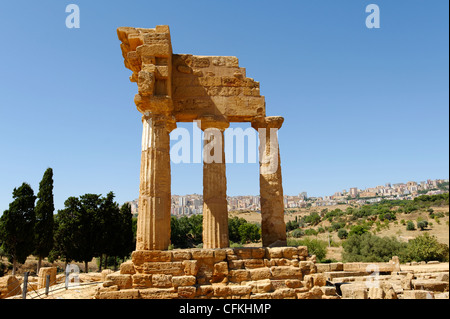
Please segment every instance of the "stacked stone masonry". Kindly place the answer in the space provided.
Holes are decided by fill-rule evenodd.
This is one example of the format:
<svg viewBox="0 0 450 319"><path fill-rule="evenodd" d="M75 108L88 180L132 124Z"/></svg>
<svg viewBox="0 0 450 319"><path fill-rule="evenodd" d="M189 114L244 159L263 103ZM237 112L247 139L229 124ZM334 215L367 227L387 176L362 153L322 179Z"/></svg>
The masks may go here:
<svg viewBox="0 0 450 319"><path fill-rule="evenodd" d="M108 274L104 283L97 291L96 298L103 299L129 298L134 299L176 299L180 298L195 299L223 298L232 299L338 299L334 287L326 287L326 279L324 275L317 273L317 268L314 262L314 257L308 257L307 246L299 247L197 249L158 251L136 251L132 253L132 260L121 265L120 272Z"/></svg>

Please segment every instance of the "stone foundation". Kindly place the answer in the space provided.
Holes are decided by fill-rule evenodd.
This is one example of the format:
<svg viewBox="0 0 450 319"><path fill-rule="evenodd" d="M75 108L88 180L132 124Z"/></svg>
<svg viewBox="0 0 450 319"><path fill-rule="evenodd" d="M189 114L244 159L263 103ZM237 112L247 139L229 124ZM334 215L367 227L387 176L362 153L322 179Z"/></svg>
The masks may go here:
<svg viewBox="0 0 450 319"><path fill-rule="evenodd" d="M326 287L326 277L318 272L315 263L315 256L309 257L307 247L298 247L250 248L195 249L160 251L150 250L136 251L132 252L132 260L122 264L119 272L106 275L106 280L97 292L95 298L102 299L211 299L217 298L236 299L330 299L339 298L336 294L334 287Z"/></svg>

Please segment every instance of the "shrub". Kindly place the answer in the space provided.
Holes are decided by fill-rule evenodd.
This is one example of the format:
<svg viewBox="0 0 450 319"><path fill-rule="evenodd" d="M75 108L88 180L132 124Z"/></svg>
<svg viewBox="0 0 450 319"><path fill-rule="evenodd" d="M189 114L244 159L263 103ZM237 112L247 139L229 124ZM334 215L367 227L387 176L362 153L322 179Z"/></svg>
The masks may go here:
<svg viewBox="0 0 450 319"><path fill-rule="evenodd" d="M297 220L293 220L286 223L286 230L287 232L290 231L294 230L298 228L299 228L299 224Z"/></svg>
<svg viewBox="0 0 450 319"><path fill-rule="evenodd" d="M304 232L305 235L310 236L315 236L319 233L316 230L312 229L306 229Z"/></svg>
<svg viewBox="0 0 450 319"><path fill-rule="evenodd" d="M408 221L407 223L406 230L408 231L412 231L416 229L414 223L412 221Z"/></svg>
<svg viewBox="0 0 450 319"><path fill-rule="evenodd" d="M338 237L341 239L346 239L348 236L348 232L344 229L339 229L338 232Z"/></svg>
<svg viewBox="0 0 450 319"><path fill-rule="evenodd" d="M295 230L291 232L291 236L295 238L299 238L303 236L304 234L304 232L300 229L295 229Z"/></svg>
<svg viewBox="0 0 450 319"><path fill-rule="evenodd" d="M400 257L405 255L405 251L407 244L399 241L394 237L379 237L367 232L360 235L356 235L350 236L343 244L344 251L343 256L344 261L349 262L387 262L394 256L398 256Z"/></svg>

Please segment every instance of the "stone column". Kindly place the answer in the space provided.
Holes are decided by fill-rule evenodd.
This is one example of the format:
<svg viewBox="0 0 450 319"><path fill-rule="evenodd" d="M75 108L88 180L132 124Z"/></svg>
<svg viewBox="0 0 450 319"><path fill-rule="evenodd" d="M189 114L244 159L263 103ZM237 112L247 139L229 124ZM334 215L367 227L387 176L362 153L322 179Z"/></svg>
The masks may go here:
<svg viewBox="0 0 450 319"><path fill-rule="evenodd" d="M226 187L226 167L224 149L224 131L229 125L228 121L211 117L203 117L198 123L199 127L204 131L203 166L203 248L223 248L229 246L228 222L228 217Z"/></svg>
<svg viewBox="0 0 450 319"><path fill-rule="evenodd" d="M140 180L140 189L138 209L137 237L136 250L167 250L170 243L171 195L170 152L170 139L169 134L176 126L175 119L161 115L145 115L142 117L143 127Z"/></svg>
<svg viewBox="0 0 450 319"><path fill-rule="evenodd" d="M277 133L278 129L282 126L284 120L283 117L274 116L255 119L252 123L252 127L258 130L260 142L259 150L260 162L260 176L261 216L262 220L261 225L263 247L274 246L286 246L286 227L284 219L284 206L280 157Z"/></svg>

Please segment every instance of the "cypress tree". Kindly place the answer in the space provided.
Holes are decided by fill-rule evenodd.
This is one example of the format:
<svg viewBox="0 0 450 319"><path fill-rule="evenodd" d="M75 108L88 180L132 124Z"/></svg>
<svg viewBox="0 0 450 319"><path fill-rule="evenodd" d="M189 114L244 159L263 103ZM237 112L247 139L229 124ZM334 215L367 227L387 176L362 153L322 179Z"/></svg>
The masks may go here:
<svg viewBox="0 0 450 319"><path fill-rule="evenodd" d="M39 272L42 259L48 256L53 246L53 229L54 221L53 214L54 210L53 187L53 172L52 168L47 168L39 185L39 191L37 195L38 201L37 201L35 210L36 214L35 235L35 250L34 254L39 257L37 272Z"/></svg>
<svg viewBox="0 0 450 319"><path fill-rule="evenodd" d="M131 211L131 207L129 203L125 203L120 209L121 231L120 233L122 237L121 240L121 246L120 257L125 257L129 255L134 249L134 242L133 223Z"/></svg>
<svg viewBox="0 0 450 319"><path fill-rule="evenodd" d="M5 253L13 263L13 275L15 275L17 261L19 263L24 263L29 255L33 252L34 246L35 206L34 205L36 198L32 189L28 183L24 183L18 188L14 188L13 193L13 201L9 205L9 209L4 212L0 219L0 233L2 237L2 248Z"/></svg>

